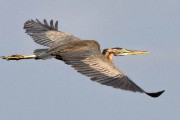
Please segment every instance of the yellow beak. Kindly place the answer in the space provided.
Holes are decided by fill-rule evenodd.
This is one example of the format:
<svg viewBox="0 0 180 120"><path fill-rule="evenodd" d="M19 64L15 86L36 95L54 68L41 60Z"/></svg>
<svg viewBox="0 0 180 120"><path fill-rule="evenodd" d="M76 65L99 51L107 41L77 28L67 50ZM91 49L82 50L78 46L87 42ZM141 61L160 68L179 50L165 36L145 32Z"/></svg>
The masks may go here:
<svg viewBox="0 0 180 120"><path fill-rule="evenodd" d="M127 49L123 50L121 54L119 54L120 56L129 55L134 55L143 54L147 54L151 52L146 51L132 50L125 50Z"/></svg>

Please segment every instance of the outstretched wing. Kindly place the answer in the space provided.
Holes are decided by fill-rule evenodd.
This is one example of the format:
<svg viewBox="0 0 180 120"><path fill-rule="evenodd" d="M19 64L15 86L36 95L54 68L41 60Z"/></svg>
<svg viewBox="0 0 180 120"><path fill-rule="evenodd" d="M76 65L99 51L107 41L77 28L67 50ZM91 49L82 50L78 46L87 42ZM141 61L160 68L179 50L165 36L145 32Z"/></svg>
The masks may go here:
<svg viewBox="0 0 180 120"><path fill-rule="evenodd" d="M53 20L50 21L50 23L49 25L45 19L43 24L38 20L36 18L36 21L32 20L30 20L26 21L24 25L24 29L25 29L27 34L31 36L35 42L41 45L43 45L49 47L55 46L58 45L58 46L64 44L68 42L80 40L79 38L75 37L72 35L59 31L58 30L58 21L55 22L55 24L53 24Z"/></svg>
<svg viewBox="0 0 180 120"><path fill-rule="evenodd" d="M82 74L87 76L91 78L91 80L98 82L104 85L111 86L115 88L117 88L134 92L146 93L148 95L152 97L157 97L161 95L164 91L160 91L155 93L148 93L146 92L137 85L122 72L116 68L112 62L111 62L105 57L100 53L100 49L99 45L96 41L90 40L84 41L86 40L81 40L83 41L76 41L68 43L58 47L50 48L48 52L52 55L56 56L57 59L63 60L66 64L70 65L75 69Z"/></svg>
<svg viewBox="0 0 180 120"><path fill-rule="evenodd" d="M143 93L144 91L131 80L122 72L115 67L112 62L111 62L101 54L99 48L98 50L98 45L96 45L97 43L90 41L79 41L73 43L57 47L49 50L49 53L53 54L51 55L56 55L58 59L58 56L60 56L63 61L67 64L72 66L75 69L82 74L87 76L91 78L91 80L98 82L104 85L111 86L115 88L119 88L125 90L127 90L135 92L139 92Z"/></svg>

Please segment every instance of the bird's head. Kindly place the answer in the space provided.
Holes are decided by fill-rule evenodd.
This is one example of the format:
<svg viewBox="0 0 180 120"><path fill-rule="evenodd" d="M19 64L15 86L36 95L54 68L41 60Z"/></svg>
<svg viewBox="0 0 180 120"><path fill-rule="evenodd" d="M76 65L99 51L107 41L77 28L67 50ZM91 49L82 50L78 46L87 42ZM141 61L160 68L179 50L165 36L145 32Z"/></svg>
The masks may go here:
<svg viewBox="0 0 180 120"><path fill-rule="evenodd" d="M147 54L150 52L146 51L134 50L129 50L122 48L121 48L115 47L117 48L113 48L105 49L103 52L104 56L106 54L113 54L113 56L120 56L133 55L143 54Z"/></svg>

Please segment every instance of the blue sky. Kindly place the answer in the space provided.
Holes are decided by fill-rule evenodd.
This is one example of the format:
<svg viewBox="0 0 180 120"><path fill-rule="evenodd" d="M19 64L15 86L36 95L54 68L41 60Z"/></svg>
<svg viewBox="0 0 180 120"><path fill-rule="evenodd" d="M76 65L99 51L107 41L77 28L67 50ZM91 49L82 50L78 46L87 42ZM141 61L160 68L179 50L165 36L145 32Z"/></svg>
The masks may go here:
<svg viewBox="0 0 180 120"><path fill-rule="evenodd" d="M131 78L136 83L148 92L154 92L165 89L167 91L158 98L152 98L143 94L128 92L101 85L91 81L86 77L74 71L71 67L66 65L62 62L54 59L45 61L40 60L10 61L0 60L0 119L5 120L76 120L80 119L87 120L117 120L121 119L134 120L157 120L161 119L166 120L180 120L180 106L179 79L180 63L179 64L180 56L180 33L180 0L90 0L59 0L45 1L41 0L37 1L33 0L29 1L15 0L17 1L4 0L0 0L0 12L1 16L0 23L0 49L1 47L0 55L25 54L32 54L33 50L39 48L43 48L43 46L37 45L29 36L24 33L23 26L26 20L39 18L37 19L41 20L45 19L50 20L59 20L59 30L72 34L82 39L97 40L101 45L101 49L113 47L120 47L129 49L146 50L151 52L150 54L133 56L119 57L114 57L115 64Z"/></svg>

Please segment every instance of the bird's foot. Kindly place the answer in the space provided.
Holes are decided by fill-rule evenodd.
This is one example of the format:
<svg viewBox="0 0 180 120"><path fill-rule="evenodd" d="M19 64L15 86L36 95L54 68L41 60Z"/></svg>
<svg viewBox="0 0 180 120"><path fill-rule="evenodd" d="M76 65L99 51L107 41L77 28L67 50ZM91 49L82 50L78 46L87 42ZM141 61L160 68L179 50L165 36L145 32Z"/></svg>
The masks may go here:
<svg viewBox="0 0 180 120"><path fill-rule="evenodd" d="M7 60L15 60L28 59L32 59L36 58L36 55L31 55L27 56L21 55L16 54L16 55L7 56L3 56L0 58Z"/></svg>
<svg viewBox="0 0 180 120"><path fill-rule="evenodd" d="M12 55L10 56L3 56L0 58L7 60L17 60L24 59L26 57L22 55Z"/></svg>

